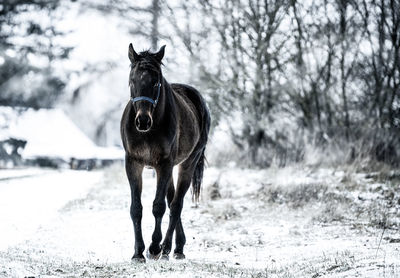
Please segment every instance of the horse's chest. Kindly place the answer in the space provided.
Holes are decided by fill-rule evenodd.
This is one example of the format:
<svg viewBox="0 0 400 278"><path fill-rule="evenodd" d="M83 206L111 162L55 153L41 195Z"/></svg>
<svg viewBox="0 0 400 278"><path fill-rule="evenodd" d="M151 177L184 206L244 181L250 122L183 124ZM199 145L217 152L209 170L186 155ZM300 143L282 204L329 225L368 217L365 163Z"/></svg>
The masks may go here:
<svg viewBox="0 0 400 278"><path fill-rule="evenodd" d="M137 160L138 161L146 165L152 166L156 166L162 160L166 157L168 156L168 151L163 146L163 144L158 144L151 142L142 141L142 142L133 143L130 150L129 151L131 156Z"/></svg>
<svg viewBox="0 0 400 278"><path fill-rule="evenodd" d="M152 156L150 147L146 144L141 144L133 147L132 155L136 158L138 158L144 161L148 161L150 160Z"/></svg>

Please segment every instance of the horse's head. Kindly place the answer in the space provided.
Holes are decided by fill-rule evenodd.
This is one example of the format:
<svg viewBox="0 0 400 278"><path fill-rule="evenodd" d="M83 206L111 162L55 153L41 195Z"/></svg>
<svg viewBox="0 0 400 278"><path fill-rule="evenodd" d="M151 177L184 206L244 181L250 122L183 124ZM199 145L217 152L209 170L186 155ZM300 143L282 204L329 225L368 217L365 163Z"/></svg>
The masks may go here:
<svg viewBox="0 0 400 278"><path fill-rule="evenodd" d="M128 55L131 62L131 69L129 77L129 81L131 100L135 113L135 123L136 129L140 132L146 132L151 129L153 122L153 113L158 103L160 97L162 82L161 61L164 55L165 44L157 53L151 53L148 51L144 51L137 54L131 43L129 46L129 51Z"/></svg>

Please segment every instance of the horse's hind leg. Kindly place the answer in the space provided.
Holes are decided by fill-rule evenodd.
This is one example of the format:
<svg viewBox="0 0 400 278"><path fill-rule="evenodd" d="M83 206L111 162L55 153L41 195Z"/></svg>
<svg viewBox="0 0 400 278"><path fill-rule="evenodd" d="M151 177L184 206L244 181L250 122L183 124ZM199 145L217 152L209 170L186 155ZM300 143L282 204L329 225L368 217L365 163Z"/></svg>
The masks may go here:
<svg viewBox="0 0 400 278"><path fill-rule="evenodd" d="M184 254L183 253L183 248L185 244L186 240L180 216L179 218L175 229L175 244L176 246L174 252L174 257L177 259L181 259L185 258ZM173 181L172 177L169 185L168 188L167 197L168 205L170 208L170 205L173 199L175 194L175 190L173 182Z"/></svg>
<svg viewBox="0 0 400 278"><path fill-rule="evenodd" d="M170 219L168 229L165 236L163 244L163 255L169 255L171 250L173 233L175 229L180 218L181 212L182 210L184 197L188 189L189 189L194 170L197 160L194 160L195 163L186 161L179 166L179 174L176 192L175 191L174 197L170 205ZM176 246L180 248L177 251L183 252L183 248L184 242L178 242L180 243ZM178 255L175 257L184 257Z"/></svg>

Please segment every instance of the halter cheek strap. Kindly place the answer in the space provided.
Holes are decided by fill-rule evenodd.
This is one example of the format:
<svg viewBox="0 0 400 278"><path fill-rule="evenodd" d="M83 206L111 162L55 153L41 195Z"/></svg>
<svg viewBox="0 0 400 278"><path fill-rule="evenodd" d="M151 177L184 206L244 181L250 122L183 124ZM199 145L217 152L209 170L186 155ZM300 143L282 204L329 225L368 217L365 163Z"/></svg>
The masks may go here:
<svg viewBox="0 0 400 278"><path fill-rule="evenodd" d="M161 83L159 80L158 83L154 86L157 86L157 92L156 99L154 99L144 96L139 96L131 99L132 104L133 104L139 101L146 101L151 102L154 108L157 104L159 99L160 93Z"/></svg>

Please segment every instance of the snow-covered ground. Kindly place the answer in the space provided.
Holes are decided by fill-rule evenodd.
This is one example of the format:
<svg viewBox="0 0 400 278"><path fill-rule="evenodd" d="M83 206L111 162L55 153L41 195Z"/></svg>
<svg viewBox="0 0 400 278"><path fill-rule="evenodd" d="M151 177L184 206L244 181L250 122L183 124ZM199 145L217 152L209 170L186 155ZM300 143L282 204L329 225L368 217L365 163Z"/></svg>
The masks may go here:
<svg viewBox="0 0 400 278"><path fill-rule="evenodd" d="M103 171L87 172L30 170L16 174L9 170L0 181L0 277L133 277L375 277L400 277L400 236L398 232L400 215L399 183L395 180L383 180L379 174L368 175L344 169L328 169L296 167L262 170L224 169L208 168L205 172L204 187L199 207L194 206L188 193L183 211L183 220L187 241L185 248L186 260L148 261L144 264L132 263L134 235L129 213L129 187L121 165ZM152 170L146 169L144 173L143 204L144 208L143 231L146 247L150 243L154 222L151 207L155 192L155 180ZM163 225L164 233L168 222L168 210Z"/></svg>
<svg viewBox="0 0 400 278"><path fill-rule="evenodd" d="M56 217L60 208L65 204L71 200L85 197L89 190L95 184L99 182L102 176L102 172L56 171L48 171L28 169L29 170L4 170L9 178L0 180L0 220L1 224L0 229L0 250L5 250L9 247L24 241L37 233L38 229L52 221Z"/></svg>

